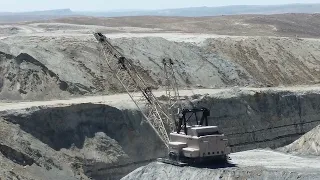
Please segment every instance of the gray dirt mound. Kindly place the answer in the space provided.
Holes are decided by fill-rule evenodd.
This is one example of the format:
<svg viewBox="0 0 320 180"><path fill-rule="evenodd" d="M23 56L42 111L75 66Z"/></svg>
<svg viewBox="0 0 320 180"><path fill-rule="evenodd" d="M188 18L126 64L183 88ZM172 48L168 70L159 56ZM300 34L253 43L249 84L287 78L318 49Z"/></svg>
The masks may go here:
<svg viewBox="0 0 320 180"><path fill-rule="evenodd" d="M37 168L46 171L46 167L56 170L58 174L70 172L78 176L82 175L90 177L97 180L115 180L119 179L141 165L145 165L157 157L164 156L164 146L148 124L142 120L141 114L135 110L121 110L107 105L85 104L79 104L67 107L45 108L34 108L31 112L4 113L2 121L0 117L0 161L2 153L8 162L2 164L14 164L15 168L31 164ZM32 175L37 175L40 173L34 172ZM4 168L4 172L11 168ZM0 167L0 178L2 173ZM24 145L31 142L31 145ZM67 175L73 177L73 175Z"/></svg>
<svg viewBox="0 0 320 180"><path fill-rule="evenodd" d="M279 150L284 152L291 153L299 155L315 155L320 156L320 125L318 126L291 144L285 147L279 149Z"/></svg>
<svg viewBox="0 0 320 180"><path fill-rule="evenodd" d="M12 55L0 52L0 64L1 68L0 75L1 73L0 84L0 99L9 99L13 100L30 99L37 99L39 100L51 95L52 93L55 96L61 96L82 95L91 91L90 88L83 86L83 85L62 81L57 74L50 70L43 64L28 54L24 53L20 54L16 57Z"/></svg>
<svg viewBox="0 0 320 180"><path fill-rule="evenodd" d="M294 38L274 38L260 37L232 38L228 37L226 38L221 38L209 39L206 41L207 45L206 47L212 51L210 53L217 54L238 64L245 69L260 82L274 86L284 85L311 84L315 84L319 83L320 76L319 62L320 54L318 50L320 46L319 41Z"/></svg>
<svg viewBox="0 0 320 180"><path fill-rule="evenodd" d="M81 178L81 174L75 174L73 168L66 164L68 156L63 156L58 152L54 151L49 147L33 137L29 134L19 129L19 125L12 124L7 122L0 117L0 168L0 177L6 179L53 179L64 179L73 180Z"/></svg>
<svg viewBox="0 0 320 180"><path fill-rule="evenodd" d="M4 81L6 88L9 85L11 89L4 88L2 99L13 99L36 100L59 98L67 98L73 95L93 95L111 93L119 93L124 91L119 82L114 78L112 73L101 53L98 44L93 36L73 37L29 37L11 37L4 40L0 43L0 50L16 57L1 59L6 59L0 66L6 71L11 71L11 78L14 83ZM133 62L139 72L151 87L158 88L165 86L165 75L163 68L162 61L164 57L173 59L178 83L182 87L220 87L260 85L260 83L243 68L237 64L222 58L203 48L190 43L179 43L156 37L144 37L142 38L120 38L111 40L112 44L128 58ZM23 82L28 82L26 86ZM39 92L35 96L34 92Z"/></svg>
<svg viewBox="0 0 320 180"><path fill-rule="evenodd" d="M193 86L214 87L239 86L244 86L256 84L259 84L246 70L237 64L225 59L221 58L215 54L201 47L188 43L180 43L169 41L163 38L149 37L145 38L122 38L113 40L113 43L117 45L127 57L134 59L135 63L148 70L150 70L151 77L157 81L160 85L164 86L165 75L163 71L162 57L171 58L174 62L174 67L177 79L179 85L183 87Z"/></svg>
<svg viewBox="0 0 320 180"><path fill-rule="evenodd" d="M268 169L261 167L235 167L207 168L185 167L179 167L166 164L158 163L152 163L148 165L137 169L125 177L120 180L137 180L135 179L144 180L193 180L198 179L196 180L219 179L226 180L249 179L263 180L266 179L280 180L285 179L289 180L304 179L319 179L319 174L307 173L300 173L283 170L274 170Z"/></svg>
<svg viewBox="0 0 320 180"><path fill-rule="evenodd" d="M20 29L16 27L12 26L3 26L5 27L0 27L0 34L5 34L3 35L11 34L9 35L18 34Z"/></svg>

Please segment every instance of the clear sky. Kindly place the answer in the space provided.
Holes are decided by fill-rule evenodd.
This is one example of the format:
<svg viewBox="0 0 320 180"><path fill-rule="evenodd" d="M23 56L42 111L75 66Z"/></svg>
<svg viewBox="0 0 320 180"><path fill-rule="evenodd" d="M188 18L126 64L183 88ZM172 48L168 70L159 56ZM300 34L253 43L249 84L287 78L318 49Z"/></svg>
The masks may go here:
<svg viewBox="0 0 320 180"><path fill-rule="evenodd" d="M15 12L28 11L43 10L56 9L69 8L75 11L105 11L127 9L158 9L175 8L190 7L207 6L211 7L214 6L237 5L264 5L279 4L302 3L320 3L320 0L0 0L0 12Z"/></svg>

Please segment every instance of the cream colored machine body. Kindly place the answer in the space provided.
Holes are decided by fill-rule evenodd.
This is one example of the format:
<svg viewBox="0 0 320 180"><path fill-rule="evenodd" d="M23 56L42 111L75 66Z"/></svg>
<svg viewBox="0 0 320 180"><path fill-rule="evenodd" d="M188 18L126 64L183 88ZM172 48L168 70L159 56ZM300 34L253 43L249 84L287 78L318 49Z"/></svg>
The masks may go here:
<svg viewBox="0 0 320 180"><path fill-rule="evenodd" d="M228 147L228 141L224 135L224 134L220 133L217 126L201 126L197 125L192 127L188 126L187 129L187 135L183 132L178 133L176 132L170 134L169 153L170 159L174 160L178 160L182 162L201 162L215 160L221 159L219 160L226 161L228 158L228 154L230 154L230 147Z"/></svg>

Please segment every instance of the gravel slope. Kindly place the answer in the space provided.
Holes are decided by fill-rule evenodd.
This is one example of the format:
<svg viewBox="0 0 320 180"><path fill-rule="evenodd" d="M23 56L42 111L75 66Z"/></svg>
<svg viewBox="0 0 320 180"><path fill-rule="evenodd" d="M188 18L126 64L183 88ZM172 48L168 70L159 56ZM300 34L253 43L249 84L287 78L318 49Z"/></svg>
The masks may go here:
<svg viewBox="0 0 320 180"><path fill-rule="evenodd" d="M139 168L120 180L131 180L135 179L146 180L159 180L163 179L172 180L190 180L199 179L197 180L216 179L232 180L241 179L253 179L257 180L268 179L280 180L285 179L290 180L301 179L303 180L320 179L320 175L319 170L320 170L319 157L315 158L302 158L266 150L254 150L231 154L231 159L230 164L224 167L220 167L220 165L205 168L187 167L178 167L166 164L155 162L143 167Z"/></svg>
<svg viewBox="0 0 320 180"><path fill-rule="evenodd" d="M317 126L312 130L304 135L300 138L291 144L282 148L278 149L281 151L298 155L315 155L320 156L320 126Z"/></svg>
<svg viewBox="0 0 320 180"><path fill-rule="evenodd" d="M209 39L206 41L208 50L209 48L213 54L217 54L238 64L243 67L254 77L260 82L274 86L296 84L313 84L319 82L320 68L320 53L318 50L320 47L320 40L292 39L294 38L271 38L259 37L233 38L228 37L226 38L221 38Z"/></svg>
<svg viewBox="0 0 320 180"><path fill-rule="evenodd" d="M144 33L149 30L130 27L128 31L141 30L140 33L107 34L113 44L139 67L141 73L146 77L148 82L152 87L163 88L164 84L164 75L161 62L163 57L168 57L174 60L179 85L183 88L190 87L223 88L237 86L268 86L312 84L317 84L320 78L319 55L320 40L312 39L280 38L274 37L221 36L205 34L200 35L194 34L168 33L158 30L162 33ZM0 50L1 54L0 59L1 72L0 87L0 100L33 100L62 99L75 96L88 95L97 95L123 92L118 82L114 80L99 52L99 47L91 33L97 29L106 30L110 27L100 26L92 26L55 23L35 23L31 24L3 25L5 27L1 36ZM13 28L15 33L9 34L7 28Z"/></svg>

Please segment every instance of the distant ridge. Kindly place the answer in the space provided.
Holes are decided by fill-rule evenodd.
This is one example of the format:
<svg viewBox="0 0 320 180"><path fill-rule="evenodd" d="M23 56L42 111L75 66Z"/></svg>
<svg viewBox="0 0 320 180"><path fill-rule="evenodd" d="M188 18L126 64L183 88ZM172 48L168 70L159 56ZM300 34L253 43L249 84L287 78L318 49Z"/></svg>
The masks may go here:
<svg viewBox="0 0 320 180"><path fill-rule="evenodd" d="M0 23L11 23L28 21L45 20L53 19L58 18L73 16L75 14L69 9L59 9L55 10L38 11L26 12L20 12L16 13L10 12L0 12Z"/></svg>
<svg viewBox="0 0 320 180"><path fill-rule="evenodd" d="M71 15L74 13L70 10L72 9L56 9L54 10L50 10L38 11L22 12L0 12L0 15L48 15L52 16L57 15Z"/></svg>
<svg viewBox="0 0 320 180"><path fill-rule="evenodd" d="M316 4L298 4L276 5L236 5L232 6L212 7L195 7L174 9L152 10L123 10L103 12L83 11L73 11L70 9L63 9L43 11L25 12L14 13L10 12L6 12L0 13L0 22L12 22L25 21L40 20L49 19L72 16L88 16L111 17L134 16L181 16L190 17L213 16L229 15L252 14L272 14L295 13L320 13L320 3Z"/></svg>
<svg viewBox="0 0 320 180"><path fill-rule="evenodd" d="M210 7L196 7L173 9L156 10L136 11L109 12L74 12L77 14L87 15L94 16L114 17L121 16L141 16L145 15L158 16L183 16L190 17L213 16L228 15L251 14L272 14L295 13L320 13L320 4L288 4L286 5L236 5L232 6Z"/></svg>

